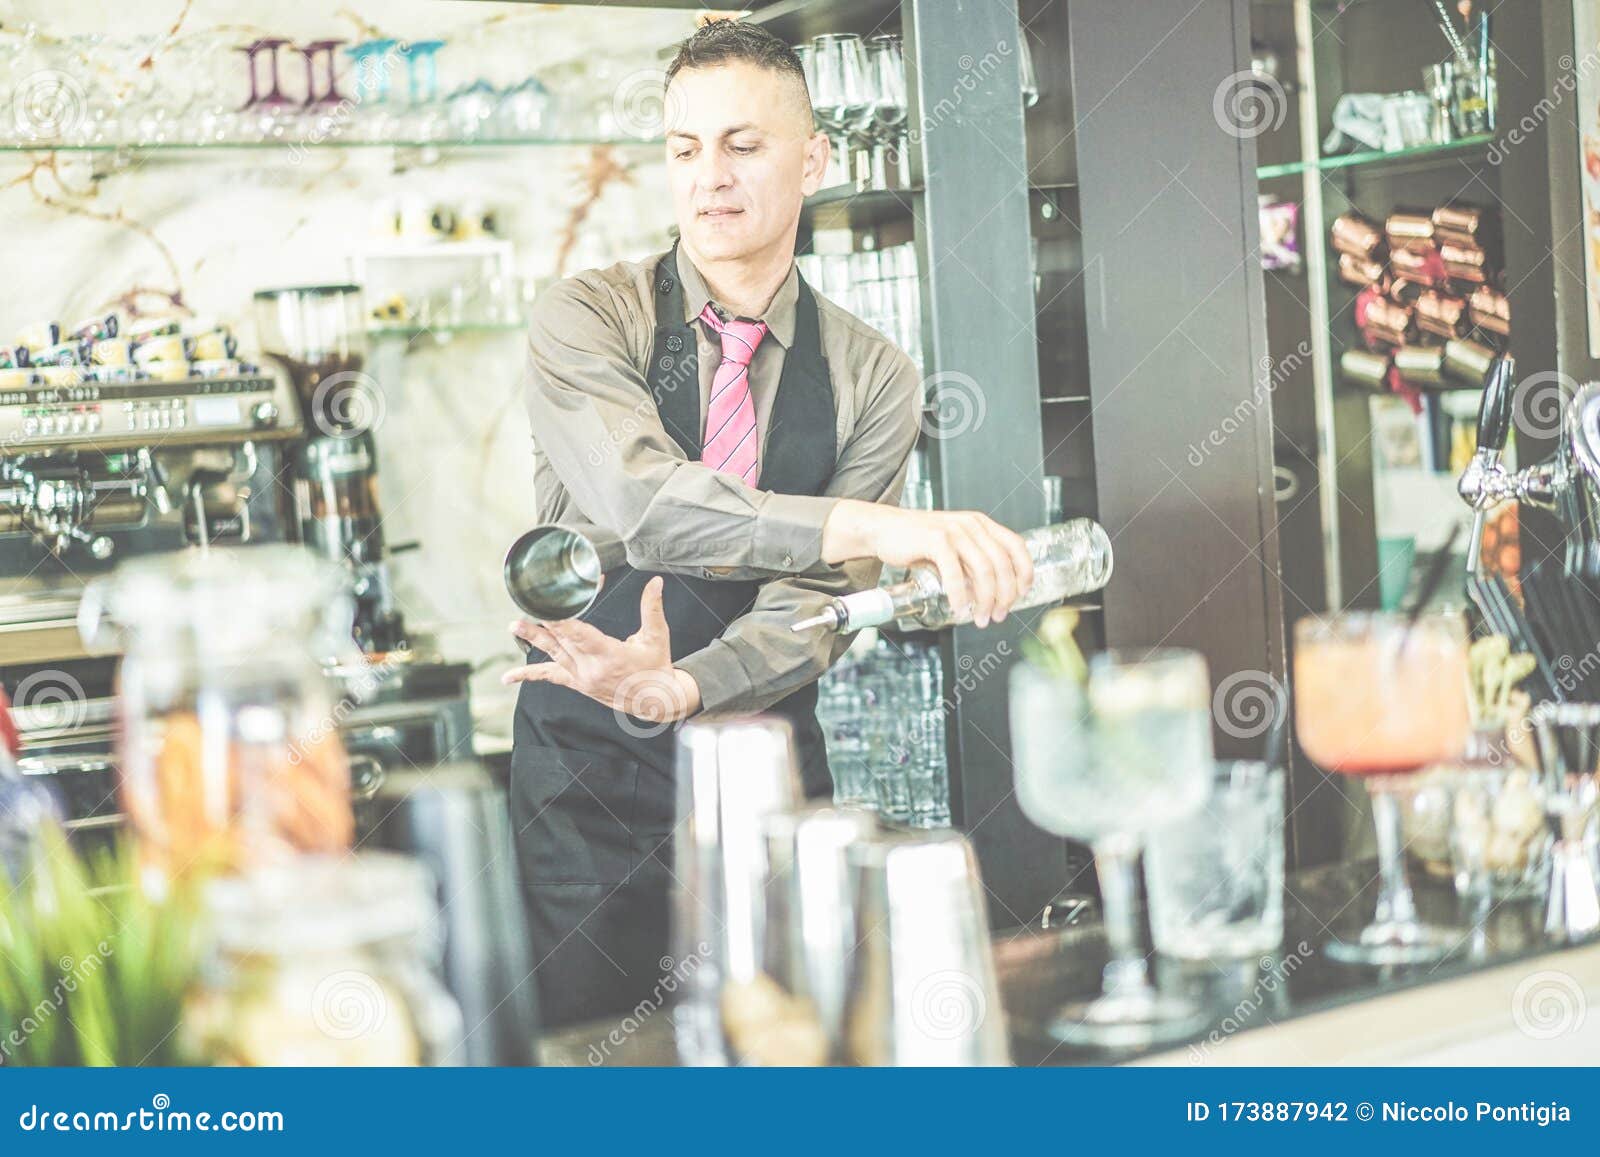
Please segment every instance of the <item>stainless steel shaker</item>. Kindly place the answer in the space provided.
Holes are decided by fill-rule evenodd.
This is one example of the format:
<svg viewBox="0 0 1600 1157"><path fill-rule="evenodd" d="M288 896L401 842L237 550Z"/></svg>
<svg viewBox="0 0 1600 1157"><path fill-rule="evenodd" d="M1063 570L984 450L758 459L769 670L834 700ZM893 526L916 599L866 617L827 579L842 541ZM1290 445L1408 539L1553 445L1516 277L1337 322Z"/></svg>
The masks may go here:
<svg viewBox="0 0 1600 1157"><path fill-rule="evenodd" d="M865 809L822 805L769 816L765 824L770 870L767 904L766 972L787 992L809 1003L827 1041L829 1061L846 1060L844 1045L845 1001L854 951L853 889L848 859L849 849L877 833L875 816Z"/></svg>
<svg viewBox="0 0 1600 1157"><path fill-rule="evenodd" d="M461 763L390 774L361 813L366 819L361 844L406 852L423 861L439 887L440 915L445 935L444 970L446 984L460 1006L466 1035L462 1048L450 1063L486 1066L537 1064L538 1018L532 959L524 917L506 800L481 764Z"/></svg>
<svg viewBox="0 0 1600 1157"><path fill-rule="evenodd" d="M764 975L766 931L765 909L769 867L763 823L772 814L794 810L803 797L792 733L786 720L756 716L732 721L688 723L679 731L677 755L677 825L674 840L673 954L686 978L674 1019L680 1058L690 1065L725 1065L735 1060L724 1038L722 1009L725 986L754 986Z"/></svg>
<svg viewBox="0 0 1600 1157"><path fill-rule="evenodd" d="M580 615L591 606L600 588L602 574L597 555L590 540L578 531L556 525L535 527L518 538L508 551L503 567L505 584L514 603L532 618L543 620L565 619Z"/></svg>
<svg viewBox="0 0 1600 1157"><path fill-rule="evenodd" d="M955 831L887 832L852 846L849 855L855 886L853 907L856 945L847 1004L845 1032L850 1058L857 1064L879 1066L989 1066L1010 1064L1007 1032L993 962L983 890L974 853L965 838Z"/></svg>

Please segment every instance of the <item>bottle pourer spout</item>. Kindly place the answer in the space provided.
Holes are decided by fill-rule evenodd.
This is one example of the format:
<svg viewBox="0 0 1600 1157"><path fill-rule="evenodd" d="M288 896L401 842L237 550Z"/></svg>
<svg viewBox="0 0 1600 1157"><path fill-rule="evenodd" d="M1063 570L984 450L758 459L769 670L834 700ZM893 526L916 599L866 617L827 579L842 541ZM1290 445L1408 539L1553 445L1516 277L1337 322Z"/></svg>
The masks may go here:
<svg viewBox="0 0 1600 1157"><path fill-rule="evenodd" d="M796 622L791 625L791 631L797 633L818 627L837 628L838 622L837 616L831 607L816 615Z"/></svg>

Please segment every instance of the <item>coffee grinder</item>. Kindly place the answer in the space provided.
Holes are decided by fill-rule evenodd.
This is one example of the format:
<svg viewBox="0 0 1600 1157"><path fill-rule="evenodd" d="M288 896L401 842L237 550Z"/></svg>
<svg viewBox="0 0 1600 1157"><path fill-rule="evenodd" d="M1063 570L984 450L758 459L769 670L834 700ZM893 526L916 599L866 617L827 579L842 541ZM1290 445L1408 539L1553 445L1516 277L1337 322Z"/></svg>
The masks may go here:
<svg viewBox="0 0 1600 1157"><path fill-rule="evenodd" d="M383 414L383 398L377 383L366 372L365 312L360 286L350 284L271 288L254 293L260 349L286 369L304 414L305 440L299 447L295 487L304 541L327 557L351 568L356 605L354 636L364 651L377 654L406 647L404 626L388 578L377 490L377 458L374 431Z"/></svg>

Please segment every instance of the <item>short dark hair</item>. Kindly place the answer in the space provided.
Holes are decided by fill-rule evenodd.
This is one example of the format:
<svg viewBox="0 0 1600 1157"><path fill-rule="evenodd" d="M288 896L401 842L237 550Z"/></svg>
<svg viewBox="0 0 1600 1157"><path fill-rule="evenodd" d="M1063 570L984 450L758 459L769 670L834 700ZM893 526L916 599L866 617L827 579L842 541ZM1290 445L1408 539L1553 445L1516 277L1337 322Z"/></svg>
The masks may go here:
<svg viewBox="0 0 1600 1157"><path fill-rule="evenodd" d="M681 43L665 75L666 84L670 84L679 71L686 68L707 68L735 61L741 61L793 76L809 94L804 71L799 59L790 46L762 26L737 19L717 19L707 23Z"/></svg>

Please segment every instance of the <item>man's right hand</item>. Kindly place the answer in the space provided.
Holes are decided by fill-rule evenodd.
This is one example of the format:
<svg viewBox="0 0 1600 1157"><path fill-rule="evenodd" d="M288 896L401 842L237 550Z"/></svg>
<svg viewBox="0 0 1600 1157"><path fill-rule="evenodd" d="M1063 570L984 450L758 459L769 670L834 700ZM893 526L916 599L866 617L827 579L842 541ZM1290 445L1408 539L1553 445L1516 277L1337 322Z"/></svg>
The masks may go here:
<svg viewBox="0 0 1600 1157"><path fill-rule="evenodd" d="M1033 564L1021 536L981 513L912 510L846 498L835 505L823 527L822 557L829 565L868 556L892 565L909 566L925 562L937 570L952 609L971 604L973 622L980 628L1004 619L1008 609L1033 583Z"/></svg>

